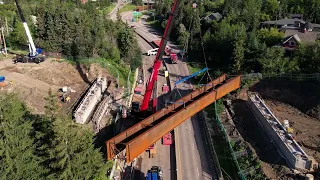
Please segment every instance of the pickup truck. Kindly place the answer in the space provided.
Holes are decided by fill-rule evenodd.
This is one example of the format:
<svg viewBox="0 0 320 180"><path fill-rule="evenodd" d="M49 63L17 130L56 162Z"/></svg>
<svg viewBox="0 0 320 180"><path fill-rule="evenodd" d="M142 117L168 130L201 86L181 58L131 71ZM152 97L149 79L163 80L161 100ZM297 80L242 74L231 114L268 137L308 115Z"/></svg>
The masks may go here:
<svg viewBox="0 0 320 180"><path fill-rule="evenodd" d="M148 171L146 178L146 180L163 180L163 173L160 167L158 166L151 166L153 167L149 170Z"/></svg>

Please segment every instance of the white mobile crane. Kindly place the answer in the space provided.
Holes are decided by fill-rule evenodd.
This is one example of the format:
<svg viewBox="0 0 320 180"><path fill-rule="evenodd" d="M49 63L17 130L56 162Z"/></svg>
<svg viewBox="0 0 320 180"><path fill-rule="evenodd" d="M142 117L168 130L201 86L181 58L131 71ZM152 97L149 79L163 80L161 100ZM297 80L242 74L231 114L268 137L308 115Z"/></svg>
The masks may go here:
<svg viewBox="0 0 320 180"><path fill-rule="evenodd" d="M42 49L38 48L36 48L34 43L29 29L23 14L19 4L18 0L15 0L16 5L24 27L26 34L28 38L29 48L29 54L27 55L22 55L24 54L17 55L16 59L14 61L15 63L20 62L26 63L29 62L34 62L38 64L39 63L44 61L46 57L38 54L42 52Z"/></svg>

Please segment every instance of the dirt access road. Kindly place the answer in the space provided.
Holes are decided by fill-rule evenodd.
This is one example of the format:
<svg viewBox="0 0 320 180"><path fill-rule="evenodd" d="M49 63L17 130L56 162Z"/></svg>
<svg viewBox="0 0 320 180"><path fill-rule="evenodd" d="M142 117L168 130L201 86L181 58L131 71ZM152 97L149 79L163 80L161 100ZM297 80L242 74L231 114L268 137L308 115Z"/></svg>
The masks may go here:
<svg viewBox="0 0 320 180"><path fill-rule="evenodd" d="M39 64L31 63L21 63L13 64L12 59L5 59L0 61L0 76L5 76L8 86L1 90L0 93L7 92L16 92L19 96L26 104L31 111L37 113L44 113L45 98L47 95L50 88L52 89L54 93L58 92L59 88L64 86L68 86L77 91L70 94L71 98L71 102L68 104L63 104L63 108L67 108L71 106L76 100L82 92L86 89L87 83L83 79L76 67L76 66L71 64L67 62L58 62L53 59L48 58L45 62ZM94 79L99 72L102 72L101 68L95 65L90 65L89 70L89 81ZM15 83L15 86L10 86L9 83L12 79Z"/></svg>

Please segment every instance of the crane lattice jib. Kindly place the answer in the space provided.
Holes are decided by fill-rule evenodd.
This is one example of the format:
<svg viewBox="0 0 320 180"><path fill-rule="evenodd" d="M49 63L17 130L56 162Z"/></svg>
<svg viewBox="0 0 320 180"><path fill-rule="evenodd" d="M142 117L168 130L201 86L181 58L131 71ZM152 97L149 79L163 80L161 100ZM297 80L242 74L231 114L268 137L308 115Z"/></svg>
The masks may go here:
<svg viewBox="0 0 320 180"><path fill-rule="evenodd" d="M179 5L181 1L182 0L175 0L172 8L171 13L168 20L164 34L161 40L160 44L154 63L153 67L146 90L143 101L140 108L140 111L145 111L148 109L149 103L152 93L155 82L156 84L158 73L158 71L160 67L162 62L162 58L167 42L167 38L169 37L170 31L171 31L174 19L177 14ZM156 101L156 97L153 98L155 98L153 102L153 108L155 107L157 103Z"/></svg>

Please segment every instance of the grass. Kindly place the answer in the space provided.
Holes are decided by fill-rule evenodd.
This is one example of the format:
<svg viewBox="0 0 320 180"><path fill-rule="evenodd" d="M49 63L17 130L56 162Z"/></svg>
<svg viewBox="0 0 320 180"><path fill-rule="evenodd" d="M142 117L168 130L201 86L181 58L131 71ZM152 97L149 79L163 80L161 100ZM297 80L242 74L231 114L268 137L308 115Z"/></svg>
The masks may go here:
<svg viewBox="0 0 320 180"><path fill-rule="evenodd" d="M218 133L214 135L210 134L213 140L214 148L216 152L221 169L223 169L223 175L227 180L226 173L233 179L238 179L237 171L237 167L235 163L232 158L231 152L229 148L229 144L228 142L223 135L223 132L216 132ZM214 121L215 116L215 112L214 105L210 105L204 110L206 111L208 116L211 120L208 122L212 125L209 126L215 127L219 126L215 120ZM217 111L219 115L220 113L218 112L222 112L223 108L222 100L218 100L217 105Z"/></svg>
<svg viewBox="0 0 320 180"><path fill-rule="evenodd" d="M136 5L135 5L131 3L130 3L128 4L127 4L120 9L119 12L120 13L128 11L132 11L136 9Z"/></svg>
<svg viewBox="0 0 320 180"><path fill-rule="evenodd" d="M100 64L102 67L107 69L108 73L114 77L115 78L117 78L119 73L119 85L122 86L126 87L127 85L127 80L129 73L130 70L128 66L123 64L119 64L113 61L114 60L99 58L82 58L84 59L80 59L79 62L84 65L89 65L95 63ZM132 86L133 83L134 77L134 71L131 71L129 79L129 80ZM75 63L72 59L68 59L67 61L73 64L75 64Z"/></svg>
<svg viewBox="0 0 320 180"><path fill-rule="evenodd" d="M109 6L104 8L103 11L107 14L111 12L116 6L116 3L113 3Z"/></svg>
<svg viewBox="0 0 320 180"><path fill-rule="evenodd" d="M12 58L16 55L13 54L22 54L26 55L30 52L23 50L17 50L9 48L8 49L8 53L6 58L3 54L0 53L0 60L2 60Z"/></svg>

